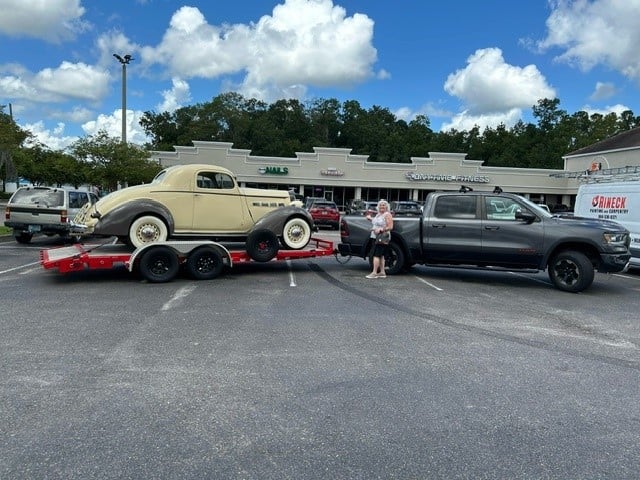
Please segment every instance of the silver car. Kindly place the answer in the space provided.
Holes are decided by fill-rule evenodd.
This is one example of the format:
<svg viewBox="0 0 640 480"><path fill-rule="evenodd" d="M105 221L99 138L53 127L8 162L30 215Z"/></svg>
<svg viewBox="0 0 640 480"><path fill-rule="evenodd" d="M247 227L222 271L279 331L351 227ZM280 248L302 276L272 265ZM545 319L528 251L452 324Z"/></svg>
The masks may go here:
<svg viewBox="0 0 640 480"><path fill-rule="evenodd" d="M93 193L81 190L53 187L28 186L19 188L11 197L5 209L5 226L12 228L15 239L19 243L30 243L34 234L59 235L63 237L70 237L70 222L83 206L87 203L95 204L99 198Z"/></svg>

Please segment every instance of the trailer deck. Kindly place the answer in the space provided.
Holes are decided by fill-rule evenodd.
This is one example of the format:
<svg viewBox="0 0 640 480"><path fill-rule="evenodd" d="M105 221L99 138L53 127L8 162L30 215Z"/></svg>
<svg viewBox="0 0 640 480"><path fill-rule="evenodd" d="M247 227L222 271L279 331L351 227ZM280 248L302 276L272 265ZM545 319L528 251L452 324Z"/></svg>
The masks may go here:
<svg viewBox="0 0 640 480"><path fill-rule="evenodd" d="M112 243L91 243L44 249L40 251L40 265L47 270L56 270L62 274L87 270L105 270L124 267L131 271L137 268L149 281L162 282L171 280L177 273L179 266L185 264L195 277L201 279L216 278L224 266L231 267L235 264L255 262L244 249L229 247L219 243L207 240L197 241L169 241L151 244L135 249L124 244ZM306 248L299 250L279 250L269 262L326 256L335 254L333 241L312 237ZM197 256L192 265L189 259Z"/></svg>

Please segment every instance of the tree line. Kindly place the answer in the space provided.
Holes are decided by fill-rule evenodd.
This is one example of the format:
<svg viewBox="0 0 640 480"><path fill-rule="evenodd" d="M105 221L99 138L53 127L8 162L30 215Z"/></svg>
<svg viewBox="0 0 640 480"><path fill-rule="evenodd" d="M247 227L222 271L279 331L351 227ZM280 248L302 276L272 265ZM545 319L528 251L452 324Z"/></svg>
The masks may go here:
<svg viewBox="0 0 640 480"><path fill-rule="evenodd" d="M298 152L311 152L313 147L351 148L354 154L368 155L370 161L408 163L412 157L425 157L431 152L467 153L470 159L485 160L485 165L506 167L541 168L563 168L562 156L613 135L640 126L640 119L629 110L619 115L612 113L605 115L580 111L571 115L561 109L559 99L541 99L531 110L536 123L519 122L509 129L505 125L481 129L477 126L468 131L452 130L433 132L428 116L420 115L408 122L398 118L387 108L376 106L366 109L353 99L342 103L335 99L319 99L304 103L297 100L279 100L271 104L254 99L247 99L236 93L224 93L209 102L181 108L172 113L145 112L140 123L151 140L148 148L156 150L172 150L174 145L191 145L192 140L232 142L235 148L250 149L253 155L292 157Z"/></svg>
<svg viewBox="0 0 640 480"><path fill-rule="evenodd" d="M297 152L312 152L314 147L350 148L353 154L367 155L372 162L409 163L412 157L427 157L429 152L466 153L470 159L482 160L489 166L531 168L563 168L562 156L624 131L640 126L640 119L630 110L606 115L581 111L571 114L561 109L559 99L541 99L531 109L535 123L520 121L510 128L503 125L481 129L478 125L467 131L454 130L434 132L427 115L419 115L409 122L398 118L387 108L375 105L367 110L354 100L316 99L305 102L293 99L279 100L271 104L232 92L218 95L208 102L183 107L171 112L145 112L139 122L150 140L146 145L124 144L104 132L80 138L64 151L55 151L37 142L31 133L18 127L0 105L0 178L13 180L17 175L35 184L95 184L111 190L119 184L134 184L150 181L160 168L149 160L149 150L172 151L174 146L191 146L193 140L231 142L235 148L249 150L256 156L294 157Z"/></svg>

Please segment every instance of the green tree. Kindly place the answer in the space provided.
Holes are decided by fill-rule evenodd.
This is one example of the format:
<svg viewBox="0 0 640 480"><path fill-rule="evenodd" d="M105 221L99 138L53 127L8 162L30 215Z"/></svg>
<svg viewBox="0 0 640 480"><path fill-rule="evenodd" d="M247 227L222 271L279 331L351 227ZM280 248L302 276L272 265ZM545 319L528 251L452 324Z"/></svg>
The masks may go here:
<svg viewBox="0 0 640 480"><path fill-rule="evenodd" d="M71 145L70 150L73 155L84 164L87 169L87 175L91 182L102 186L108 190L115 190L120 185L131 185L149 182L160 171L161 167L155 163L150 161L148 150L133 144L123 144L119 138L111 137L104 131L100 131L96 135L92 135L81 138Z"/></svg>
<svg viewBox="0 0 640 480"><path fill-rule="evenodd" d="M311 138L310 142L312 146L327 147L337 147L342 125L340 121L341 109L341 104L336 98L330 99L316 99L310 102L307 111L309 116L311 133Z"/></svg>
<svg viewBox="0 0 640 480"><path fill-rule="evenodd" d="M4 113L5 106L0 104L0 176L2 179L2 192L6 191L6 181L17 181L18 171L14 161L15 155L23 143L31 136L30 132L21 129L14 121L10 115Z"/></svg>

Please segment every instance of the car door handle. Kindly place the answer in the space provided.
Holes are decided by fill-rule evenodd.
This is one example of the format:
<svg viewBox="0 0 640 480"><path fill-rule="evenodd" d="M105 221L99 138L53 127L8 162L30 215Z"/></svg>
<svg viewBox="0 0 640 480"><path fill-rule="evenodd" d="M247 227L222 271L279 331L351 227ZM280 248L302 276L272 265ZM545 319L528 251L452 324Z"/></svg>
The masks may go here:
<svg viewBox="0 0 640 480"><path fill-rule="evenodd" d="M485 226L484 229L487 230L498 230L501 228L498 226Z"/></svg>
<svg viewBox="0 0 640 480"><path fill-rule="evenodd" d="M437 229L444 228L446 227L446 224L432 224L433 229L434 228L439 228Z"/></svg>

